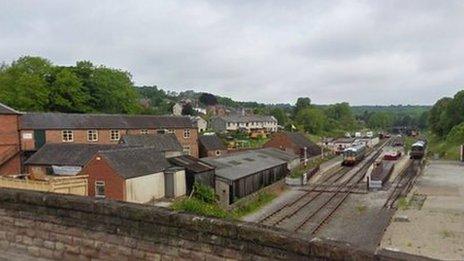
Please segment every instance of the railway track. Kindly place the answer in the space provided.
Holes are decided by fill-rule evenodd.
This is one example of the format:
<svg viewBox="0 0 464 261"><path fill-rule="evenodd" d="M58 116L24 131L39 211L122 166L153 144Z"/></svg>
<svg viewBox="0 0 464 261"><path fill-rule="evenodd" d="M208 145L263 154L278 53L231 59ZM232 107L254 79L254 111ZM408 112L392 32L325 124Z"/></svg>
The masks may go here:
<svg viewBox="0 0 464 261"><path fill-rule="evenodd" d="M360 168L352 173L349 177L343 180L352 168L348 167L342 167L330 174L321 182L309 189L303 194L289 203L283 205L278 209L258 222L270 226L277 226L295 231L309 231L314 234L333 214L340 206L354 189L357 189L357 185L362 181L364 176L372 162L380 155L383 147L391 142L387 141L382 144L368 156L366 160Z"/></svg>
<svg viewBox="0 0 464 261"><path fill-rule="evenodd" d="M420 165L420 161L412 160L408 165L395 179L393 183L397 183L396 184L386 201L383 207L389 209L394 208L396 202L399 197L409 191L412 186L414 180L417 175L417 169Z"/></svg>
<svg viewBox="0 0 464 261"><path fill-rule="evenodd" d="M323 192L319 190L323 186L325 189L325 184L336 184L339 180L343 178L346 173L351 169L347 167L340 167L325 177L323 181L317 184L311 189L310 189L292 201L285 204L275 211L263 219L259 221L259 223L272 226L275 226L282 222L284 219L288 218L299 211L320 196Z"/></svg>
<svg viewBox="0 0 464 261"><path fill-rule="evenodd" d="M371 153L374 153L361 168L354 173L351 177L338 187L336 191L331 195L309 215L299 224L295 227L294 231L300 231L311 234L315 234L330 218L343 203L349 195L352 190L363 180L364 176L367 171L369 167L377 158L381 153L383 145L378 150Z"/></svg>

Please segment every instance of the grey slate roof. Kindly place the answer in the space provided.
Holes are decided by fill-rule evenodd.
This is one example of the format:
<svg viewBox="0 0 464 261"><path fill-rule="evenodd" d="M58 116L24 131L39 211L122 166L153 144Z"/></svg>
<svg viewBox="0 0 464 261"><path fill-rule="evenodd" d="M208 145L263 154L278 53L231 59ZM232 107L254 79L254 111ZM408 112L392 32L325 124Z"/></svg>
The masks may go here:
<svg viewBox="0 0 464 261"><path fill-rule="evenodd" d="M21 113L6 105L2 103L0 103L0 114L21 114Z"/></svg>
<svg viewBox="0 0 464 261"><path fill-rule="evenodd" d="M199 137L199 141L202 146L203 146L208 150L227 150L227 148L226 146L220 138L216 135L203 135Z"/></svg>
<svg viewBox="0 0 464 261"><path fill-rule="evenodd" d="M29 165L48 165L71 166L83 166L99 151L113 149L121 146L116 145L108 145L86 144L55 144L50 143L46 144L30 157L25 163Z"/></svg>
<svg viewBox="0 0 464 261"><path fill-rule="evenodd" d="M159 151L154 148L144 147L138 147L136 148L129 148L100 151L99 155L106 159L110 166L116 171L118 175L125 179L129 179L156 173L163 171L171 167L171 165L165 157L164 153Z"/></svg>
<svg viewBox="0 0 464 261"><path fill-rule="evenodd" d="M288 162L289 161L297 159L299 159L299 156L293 153L288 152L275 148L264 148L257 150L261 153L277 158Z"/></svg>
<svg viewBox="0 0 464 261"><path fill-rule="evenodd" d="M130 115L108 114L87 114L65 113L25 113L20 119L20 123L21 129L114 129L149 129L172 128L195 128L194 124L188 117L178 116L164 116L142 115Z"/></svg>
<svg viewBox="0 0 464 261"><path fill-rule="evenodd" d="M148 134L144 135L124 135L119 142L125 145L133 147L153 147L160 151L182 151L182 147L174 134Z"/></svg>
<svg viewBox="0 0 464 261"><path fill-rule="evenodd" d="M169 162L177 166L183 167L196 173L198 173L213 170L215 169L215 167L197 158L193 157L189 155L180 155L182 156L173 157L168 159Z"/></svg>
<svg viewBox="0 0 464 261"><path fill-rule="evenodd" d="M304 134L296 132L285 132L285 133L293 143L297 145L300 149L304 149L304 147L306 147L309 154L311 154L307 156L315 156L320 154L321 152L321 148L316 144L311 141L304 136Z"/></svg>
<svg viewBox="0 0 464 261"><path fill-rule="evenodd" d="M233 114L228 116L218 117L228 122L233 122L237 123L242 122L265 122L270 121L277 122L277 121L273 116L253 115L249 115L245 116L238 114Z"/></svg>
<svg viewBox="0 0 464 261"><path fill-rule="evenodd" d="M280 159L263 153L258 150L252 150L250 151L242 152L218 157L214 157L202 158L202 160L216 167L215 173L219 177L229 180L234 181L259 172L264 170L278 166L286 163L286 161Z"/></svg>

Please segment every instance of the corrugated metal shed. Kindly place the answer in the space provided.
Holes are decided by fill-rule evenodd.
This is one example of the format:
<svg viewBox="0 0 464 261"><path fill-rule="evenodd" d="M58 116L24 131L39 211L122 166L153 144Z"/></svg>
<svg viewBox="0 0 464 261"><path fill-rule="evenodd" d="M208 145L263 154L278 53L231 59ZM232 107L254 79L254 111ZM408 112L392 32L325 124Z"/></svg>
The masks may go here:
<svg viewBox="0 0 464 261"><path fill-rule="evenodd" d="M227 180L234 181L259 172L265 170L284 164L286 164L286 161L280 159L266 154L258 150L254 151L250 151L228 155L226 156L210 158L203 158L202 160L216 167L216 175Z"/></svg>

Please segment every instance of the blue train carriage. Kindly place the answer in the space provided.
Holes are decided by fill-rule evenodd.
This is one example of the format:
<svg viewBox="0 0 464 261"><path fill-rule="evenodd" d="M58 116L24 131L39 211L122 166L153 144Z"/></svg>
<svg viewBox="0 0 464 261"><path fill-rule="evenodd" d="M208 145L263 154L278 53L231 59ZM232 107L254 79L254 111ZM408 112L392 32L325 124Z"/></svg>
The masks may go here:
<svg viewBox="0 0 464 261"><path fill-rule="evenodd" d="M417 141L411 145L410 158L413 159L422 159L424 156L426 151L427 141L425 140L419 140Z"/></svg>
<svg viewBox="0 0 464 261"><path fill-rule="evenodd" d="M365 156L366 152L367 149L365 145L356 145L351 147L347 148L343 151L343 158L342 165L345 166L351 166L355 165L361 161Z"/></svg>

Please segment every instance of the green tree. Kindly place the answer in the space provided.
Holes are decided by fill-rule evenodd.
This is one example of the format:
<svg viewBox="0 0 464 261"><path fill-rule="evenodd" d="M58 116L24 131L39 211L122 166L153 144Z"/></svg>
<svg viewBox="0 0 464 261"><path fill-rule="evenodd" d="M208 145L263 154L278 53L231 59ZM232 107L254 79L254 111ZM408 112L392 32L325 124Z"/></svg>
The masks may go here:
<svg viewBox="0 0 464 261"><path fill-rule="evenodd" d="M448 116L447 114L449 110L448 109L448 108L453 100L452 98L446 97L438 100L431 109L429 113L429 127L432 132L440 136L442 136L446 134L449 127L447 126L451 125L451 121Z"/></svg>
<svg viewBox="0 0 464 261"><path fill-rule="evenodd" d="M299 126L302 126L303 129L308 132L314 134L319 134L325 129L327 121L326 114L325 116L324 112L316 108L307 108L298 112L296 116L296 121Z"/></svg>
<svg viewBox="0 0 464 261"><path fill-rule="evenodd" d="M8 105L20 110L39 111L47 110L49 91L49 78L52 72L52 65L48 60L38 57L25 56L20 58L12 63L11 65L2 65L0 69L0 100Z"/></svg>
<svg viewBox="0 0 464 261"><path fill-rule="evenodd" d="M288 121L289 120L287 115L285 111L281 108L275 108L271 110L271 115L274 116L277 120L279 125L281 126L285 126Z"/></svg>
<svg viewBox="0 0 464 261"><path fill-rule="evenodd" d="M386 112L374 112L370 117L368 121L368 125L370 128L377 129L387 129L391 127L392 125L393 120L391 114L390 114Z"/></svg>
<svg viewBox="0 0 464 261"><path fill-rule="evenodd" d="M311 105L311 99L308 97L299 97L297 100L295 107L295 115L297 115L300 111L310 107Z"/></svg>
<svg viewBox="0 0 464 261"><path fill-rule="evenodd" d="M71 70L67 68L62 68L56 75L54 80L51 85L50 89L49 100L49 104L48 109L52 111L69 112L87 112L91 110L91 109L87 104L90 99L90 95L84 91L83 85L79 79Z"/></svg>
<svg viewBox="0 0 464 261"><path fill-rule="evenodd" d="M136 113L140 111L140 106L138 106L138 94L133 86L130 74L126 72L119 70L103 67L97 67L92 73L89 84L91 89L94 89L91 100L92 107L99 112L110 113Z"/></svg>
<svg viewBox="0 0 464 261"><path fill-rule="evenodd" d="M346 130L350 130L354 128L356 123L355 117L354 116L348 103L344 102L342 103L337 103L333 105L330 105L325 111L326 114L328 118L332 120L333 124L331 125L338 125L339 128Z"/></svg>

